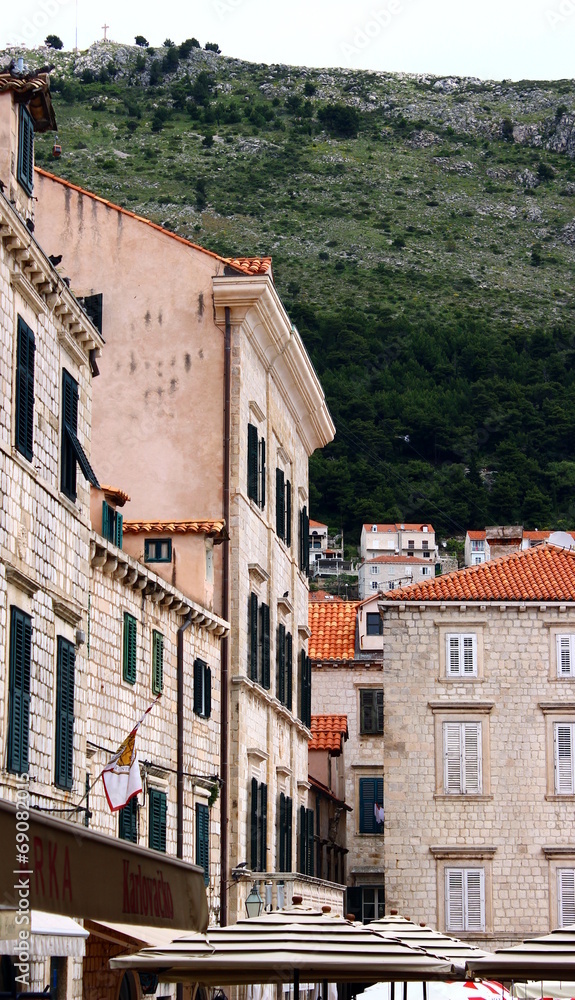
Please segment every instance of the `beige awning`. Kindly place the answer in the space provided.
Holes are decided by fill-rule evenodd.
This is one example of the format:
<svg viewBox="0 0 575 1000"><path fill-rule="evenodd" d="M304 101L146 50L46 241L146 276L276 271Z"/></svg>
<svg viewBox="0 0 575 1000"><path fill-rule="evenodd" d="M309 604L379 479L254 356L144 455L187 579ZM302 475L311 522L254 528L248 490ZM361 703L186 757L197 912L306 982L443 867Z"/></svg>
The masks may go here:
<svg viewBox="0 0 575 1000"><path fill-rule="evenodd" d="M35 959L50 957L68 957L83 958L85 953L85 941L89 933L73 919L63 916L36 910L30 911L30 925L16 922L17 910L2 909L0 916L0 954L14 956L19 954L19 931L24 928L30 931L28 942L30 958Z"/></svg>
<svg viewBox="0 0 575 1000"><path fill-rule="evenodd" d="M193 941L197 953L211 954L213 950L204 934L192 934L184 929L176 930L154 926L144 926L119 922L103 921L85 921L86 931L106 940L117 942L124 942L128 945L132 945L138 948L161 948L169 946L175 938L186 936L187 940Z"/></svg>
<svg viewBox="0 0 575 1000"><path fill-rule="evenodd" d="M525 981L539 979L558 981L575 980L575 925L570 926L554 930L550 934L526 940L519 945L496 951L493 955L476 959L468 959L467 966L472 976L502 980L521 980Z"/></svg>
<svg viewBox="0 0 575 1000"><path fill-rule="evenodd" d="M418 924L396 913L392 913L369 923L370 930L380 933L386 937L398 940L405 944L416 947L435 957L446 958L457 964L463 973L467 959L472 958L488 957L490 953L474 946L468 942L446 935L427 924Z"/></svg>

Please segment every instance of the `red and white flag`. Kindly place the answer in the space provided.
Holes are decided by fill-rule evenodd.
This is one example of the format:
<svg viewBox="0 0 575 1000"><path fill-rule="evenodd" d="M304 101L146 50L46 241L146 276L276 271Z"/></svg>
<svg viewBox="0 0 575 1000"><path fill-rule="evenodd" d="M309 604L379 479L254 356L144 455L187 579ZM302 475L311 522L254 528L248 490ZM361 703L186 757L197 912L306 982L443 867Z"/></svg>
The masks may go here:
<svg viewBox="0 0 575 1000"><path fill-rule="evenodd" d="M159 694L153 703L152 703L102 771L102 779L107 800L112 813L124 807L131 799L142 791L142 785L136 746L136 738L137 730L160 696Z"/></svg>

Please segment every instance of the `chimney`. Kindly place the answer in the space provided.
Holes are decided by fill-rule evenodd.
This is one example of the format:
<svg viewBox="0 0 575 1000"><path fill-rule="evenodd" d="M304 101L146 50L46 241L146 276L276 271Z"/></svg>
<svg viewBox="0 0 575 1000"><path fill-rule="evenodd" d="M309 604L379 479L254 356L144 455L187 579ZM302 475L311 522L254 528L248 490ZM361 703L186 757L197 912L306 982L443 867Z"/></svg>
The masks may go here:
<svg viewBox="0 0 575 1000"><path fill-rule="evenodd" d="M489 547L490 554L490 558L493 559L513 553L521 550L523 537L523 526L492 526L486 528L486 542Z"/></svg>

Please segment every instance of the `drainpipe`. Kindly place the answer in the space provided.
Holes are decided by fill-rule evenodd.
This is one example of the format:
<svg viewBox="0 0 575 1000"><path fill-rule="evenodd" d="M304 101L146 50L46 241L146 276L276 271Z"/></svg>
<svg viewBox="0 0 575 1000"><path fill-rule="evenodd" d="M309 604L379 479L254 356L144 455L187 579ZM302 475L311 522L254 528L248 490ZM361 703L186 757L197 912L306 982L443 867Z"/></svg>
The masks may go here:
<svg viewBox="0 0 575 1000"><path fill-rule="evenodd" d="M184 633L192 623L192 613L190 609L177 633L177 776L177 810L176 814L177 832L177 858L183 859L184 770L183 754L184 750L184 666L183 662L184 640Z"/></svg>
<svg viewBox="0 0 575 1000"><path fill-rule="evenodd" d="M220 805L221 825L220 848L220 868L221 872L220 893L220 926L226 926L228 915L228 888L227 883L228 861L228 808L229 762L228 727L229 701L228 683L229 669L229 637L224 637L221 642L221 714L220 771L222 780ZM223 476L223 514L227 536L229 532L230 512L230 447L231 425L231 315L229 307L225 307L224 381ZM229 564L230 558L228 537L223 543L222 588L222 617L229 621Z"/></svg>

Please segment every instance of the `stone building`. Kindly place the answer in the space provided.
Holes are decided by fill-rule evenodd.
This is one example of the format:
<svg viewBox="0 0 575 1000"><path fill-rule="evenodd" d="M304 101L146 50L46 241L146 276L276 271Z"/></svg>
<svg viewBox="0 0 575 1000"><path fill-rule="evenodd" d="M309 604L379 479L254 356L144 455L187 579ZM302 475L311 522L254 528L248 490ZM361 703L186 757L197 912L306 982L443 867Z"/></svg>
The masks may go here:
<svg viewBox="0 0 575 1000"><path fill-rule="evenodd" d="M345 747L344 790L342 797L352 810L346 819L346 858L347 912L353 912L357 919L367 921L383 914L384 900L383 846L384 842L383 797L383 688L381 622L377 596L365 602L309 602L310 643L309 652L312 664L312 706L314 714L346 713L348 737Z"/></svg>
<svg viewBox="0 0 575 1000"><path fill-rule="evenodd" d="M358 583L360 599L370 598L375 593L397 588L435 575L435 565L438 558L433 527L429 524L411 523L381 524L370 523L363 525L360 537L360 554L361 562L358 569Z"/></svg>
<svg viewBox="0 0 575 1000"><path fill-rule="evenodd" d="M387 905L491 950L573 921L575 902L575 687L575 552L545 544L387 594L379 601L383 617L384 677L385 892Z"/></svg>
<svg viewBox="0 0 575 1000"><path fill-rule="evenodd" d="M320 386L300 338L276 294L270 258L225 259L43 171L38 171L39 202L38 229L47 245L62 256L62 264L79 296L99 309L106 346L94 398L94 454L102 480L118 484L132 496L130 551L145 563L147 550L161 555L163 579L175 578L191 599L200 599L213 578L213 611L231 624L230 639L222 642L222 736L221 917L243 913L249 883L232 879L228 903L229 873L244 861L245 869L267 874L274 885L281 882L282 800L292 803L291 853L284 866L297 869L298 809L307 803L310 669L307 651L308 457L331 440L334 430ZM201 519L225 521L226 535L221 545L205 544L205 573L188 573L190 538L177 527ZM325 885L323 902L341 904L341 891Z"/></svg>

